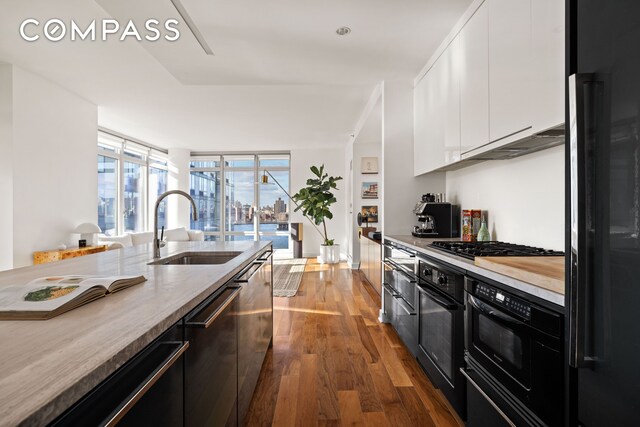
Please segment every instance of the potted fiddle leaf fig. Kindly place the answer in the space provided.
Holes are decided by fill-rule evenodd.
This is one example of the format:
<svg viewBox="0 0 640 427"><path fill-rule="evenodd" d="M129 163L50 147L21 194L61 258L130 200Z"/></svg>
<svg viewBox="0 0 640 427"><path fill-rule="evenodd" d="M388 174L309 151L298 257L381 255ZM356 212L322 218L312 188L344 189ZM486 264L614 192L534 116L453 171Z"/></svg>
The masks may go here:
<svg viewBox="0 0 640 427"><path fill-rule="evenodd" d="M333 215L330 208L337 201L333 191L338 190L336 182L343 178L330 176L324 171L324 165L319 167L313 166L310 169L314 176L306 181L306 185L291 197L296 204L295 212L302 211L302 214L314 224L322 236L323 240L321 247L320 261L326 263L339 263L340 253L339 245L335 244L334 239L330 239L327 232L326 221L332 219ZM322 232L317 228L322 225Z"/></svg>

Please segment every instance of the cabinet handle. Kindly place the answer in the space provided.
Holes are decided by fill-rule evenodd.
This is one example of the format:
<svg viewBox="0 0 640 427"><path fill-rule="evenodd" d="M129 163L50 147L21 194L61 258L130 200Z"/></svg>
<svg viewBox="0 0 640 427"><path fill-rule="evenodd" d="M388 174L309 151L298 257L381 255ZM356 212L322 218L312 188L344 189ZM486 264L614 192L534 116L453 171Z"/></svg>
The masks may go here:
<svg viewBox="0 0 640 427"><path fill-rule="evenodd" d="M595 355L589 353L588 342L594 342L594 337L588 338L593 333L587 314L595 315L589 296L593 287L594 275L593 259L596 255L598 230L596 223L597 208L596 185L596 165L598 141L599 135L602 131L599 121L604 121L603 116L604 81L600 81L597 74L574 74L569 77L570 141L571 213L570 218L571 240L570 264L569 335L569 365L575 368L590 368L595 361Z"/></svg>
<svg viewBox="0 0 640 427"><path fill-rule="evenodd" d="M417 283L417 281L414 276L407 272L403 269L398 269L395 271L397 271L407 278L410 283Z"/></svg>
<svg viewBox="0 0 640 427"><path fill-rule="evenodd" d="M238 276L234 280L235 283L248 283L258 270L263 266L264 262L257 262L257 261L252 263L249 267ZM250 271L251 273L248 278L241 278L244 276L248 274ZM257 268L253 268L256 267L257 265Z"/></svg>
<svg viewBox="0 0 640 427"><path fill-rule="evenodd" d="M385 264L394 270L399 272L406 276L412 283L416 283L416 281L413 275L413 272L408 272L410 271L406 268L395 262L390 259L383 261Z"/></svg>
<svg viewBox="0 0 640 427"><path fill-rule="evenodd" d="M116 425L134 406L151 388L164 374L181 356L189 346L189 341L185 342L167 342L162 344L180 345L159 369L149 378L146 381L111 418L106 422L105 427L111 427Z"/></svg>
<svg viewBox="0 0 640 427"><path fill-rule="evenodd" d="M202 322L185 322L185 327L204 328L208 328L219 316L233 301L241 290L241 288L229 288L231 289L235 289L226 299L221 306L204 321ZM210 303L212 303L218 299L216 298Z"/></svg>
<svg viewBox="0 0 640 427"><path fill-rule="evenodd" d="M490 404L508 424L512 427L517 427L502 410L498 406L480 387L467 373L464 368L460 368L460 371L467 380Z"/></svg>
<svg viewBox="0 0 640 427"><path fill-rule="evenodd" d="M394 296L394 297L399 306L409 315L416 315L416 313L409 310L410 309L405 306L408 305L401 296L398 295Z"/></svg>
<svg viewBox="0 0 640 427"><path fill-rule="evenodd" d="M272 255L272 251L270 250L266 251L255 261L261 261L259 262L268 261L269 259Z"/></svg>

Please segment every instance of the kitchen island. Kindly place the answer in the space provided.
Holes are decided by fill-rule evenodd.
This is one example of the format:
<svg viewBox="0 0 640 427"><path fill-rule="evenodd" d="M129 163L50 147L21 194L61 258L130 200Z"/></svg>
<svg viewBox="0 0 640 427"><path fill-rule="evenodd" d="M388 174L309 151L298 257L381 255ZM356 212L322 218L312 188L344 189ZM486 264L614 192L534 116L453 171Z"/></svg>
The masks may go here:
<svg viewBox="0 0 640 427"><path fill-rule="evenodd" d="M183 252L238 251L240 255L221 265L148 265L152 260L152 245L144 245L82 257L54 263L0 272L0 287L20 285L41 277L64 275L144 275L147 281L88 304L47 321L0 321L0 340L3 344L0 354L0 425L45 425L55 419L213 294L271 248L271 242L169 242L162 252L163 259Z"/></svg>

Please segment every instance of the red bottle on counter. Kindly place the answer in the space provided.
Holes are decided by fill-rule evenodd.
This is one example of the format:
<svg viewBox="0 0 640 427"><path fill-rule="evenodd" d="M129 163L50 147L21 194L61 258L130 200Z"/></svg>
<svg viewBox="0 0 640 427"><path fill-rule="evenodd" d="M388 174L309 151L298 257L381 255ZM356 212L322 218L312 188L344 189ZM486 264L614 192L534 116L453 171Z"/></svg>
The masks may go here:
<svg viewBox="0 0 640 427"><path fill-rule="evenodd" d="M472 210L463 210L462 223L462 240L470 242L474 241L474 237L472 221Z"/></svg>

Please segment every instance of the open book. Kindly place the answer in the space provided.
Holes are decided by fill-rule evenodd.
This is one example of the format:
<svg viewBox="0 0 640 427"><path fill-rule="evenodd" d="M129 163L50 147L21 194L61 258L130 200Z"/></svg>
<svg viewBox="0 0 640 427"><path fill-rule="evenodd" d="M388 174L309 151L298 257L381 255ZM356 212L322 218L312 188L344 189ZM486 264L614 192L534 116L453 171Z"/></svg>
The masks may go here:
<svg viewBox="0 0 640 427"><path fill-rule="evenodd" d="M24 285L0 288L0 320L46 320L78 307L99 298L145 281L145 276L88 276L75 275L71 276L55 276L36 279Z"/></svg>

